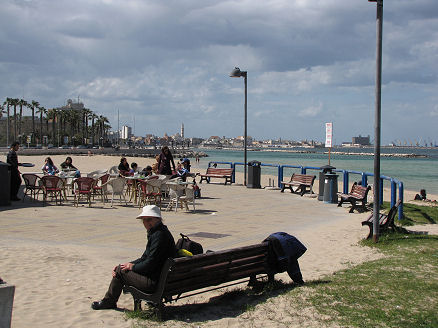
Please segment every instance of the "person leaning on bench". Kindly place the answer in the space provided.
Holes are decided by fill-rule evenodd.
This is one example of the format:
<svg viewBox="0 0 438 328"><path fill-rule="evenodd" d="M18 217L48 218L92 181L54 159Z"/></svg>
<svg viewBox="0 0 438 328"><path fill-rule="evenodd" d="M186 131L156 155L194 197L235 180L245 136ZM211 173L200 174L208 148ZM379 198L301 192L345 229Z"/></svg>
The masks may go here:
<svg viewBox="0 0 438 328"><path fill-rule="evenodd" d="M176 249L174 239L167 226L163 225L160 208L154 205L148 205L143 207L142 213L136 218L142 220L143 224L147 231L147 235L148 239L145 251L141 257L133 261L117 265L112 272L112 279L107 292L102 300L93 302L91 306L93 310L112 309L117 308L117 302L124 286L127 285L133 286L144 292L151 292L155 289L156 284L159 279L164 262L170 257L175 257Z"/></svg>

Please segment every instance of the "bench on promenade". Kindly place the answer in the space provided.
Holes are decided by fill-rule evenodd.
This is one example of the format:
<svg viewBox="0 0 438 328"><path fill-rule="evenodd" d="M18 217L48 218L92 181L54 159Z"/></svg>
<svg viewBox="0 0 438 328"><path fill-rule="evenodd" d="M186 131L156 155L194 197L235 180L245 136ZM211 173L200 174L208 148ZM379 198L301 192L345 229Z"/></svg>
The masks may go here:
<svg viewBox="0 0 438 328"><path fill-rule="evenodd" d="M229 182L231 186L232 180L233 168L216 168L208 167L206 173L204 174L200 174L201 178L200 182L201 184L203 180L207 181L207 183L209 183L211 178L224 178L225 180L225 185Z"/></svg>
<svg viewBox="0 0 438 328"><path fill-rule="evenodd" d="M312 195L313 193L313 184L316 177L315 175L311 175L299 174L294 173L291 177L289 181L281 181L282 188L281 191L282 193L286 187L290 189L292 193L298 193L299 190L302 197L308 190ZM295 191L293 190L293 186L297 187Z"/></svg>
<svg viewBox="0 0 438 328"><path fill-rule="evenodd" d="M130 293L134 300L134 310L141 310L141 301L144 301L156 307L160 316L165 304L179 299L222 288L241 283L247 282L247 280L237 282L224 286L216 287L181 296L184 293L215 286L249 277L249 285L253 285L256 281L256 275L261 274L267 274L272 281L275 274L270 271L268 263L268 242L226 250L179 258L174 259L170 258L164 264L156 289L153 293L145 293L132 286L126 286L122 289L125 294Z"/></svg>
<svg viewBox="0 0 438 328"><path fill-rule="evenodd" d="M338 196L340 197L340 200L337 207L341 207L344 202L348 202L352 204L352 206L349 212L349 213L353 213L354 209L360 207L355 203L360 202L362 202L361 207L363 211L366 211L367 194L371 188L370 186L365 187L360 185L359 185L355 182L352 186L350 193L346 194L338 192Z"/></svg>
<svg viewBox="0 0 438 328"><path fill-rule="evenodd" d="M394 223L394 220L397 213L399 207L402 202L399 198L396 204L392 207L391 208L388 214L379 213L379 233L392 229L394 232L396 228L396 227ZM372 213L366 220L362 222L362 226L368 225L367 226L369 227L370 231L367 237L367 239L371 239L373 235L373 222L374 218Z"/></svg>

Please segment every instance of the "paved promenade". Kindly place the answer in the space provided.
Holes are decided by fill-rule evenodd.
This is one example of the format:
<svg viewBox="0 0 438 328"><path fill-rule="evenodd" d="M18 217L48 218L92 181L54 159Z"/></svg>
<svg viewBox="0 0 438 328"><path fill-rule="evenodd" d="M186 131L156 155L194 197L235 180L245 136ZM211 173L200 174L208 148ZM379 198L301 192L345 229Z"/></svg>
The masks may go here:
<svg viewBox="0 0 438 328"><path fill-rule="evenodd" d="M69 202L62 206L51 205L43 207L41 203L23 202L13 202L12 206L0 208L0 245L2 252L0 276L6 281L16 286L13 320L13 327L25 327L31 323L34 327L85 326L129 326L118 311L91 311L90 306L91 301L102 297L109 283L111 270L114 265L137 258L143 252L146 241L146 234L141 222L135 219L140 211L138 207L116 204L113 208L96 200L90 209L87 205L76 208ZM203 245L205 250L219 250L258 243L273 232L284 231L296 236L309 248L300 261L305 280L317 279L323 275L376 256L372 251L356 245L358 240L368 233L359 223L367 214L349 214L347 208L339 208L334 204L325 204L307 196L302 197L278 190L250 189L238 185L202 184L201 186L203 198L196 201L196 212L163 212L164 221L176 240L180 233L188 234ZM132 299L123 294L118 306L132 309ZM211 295L204 294L186 301L207 302ZM284 274L279 277L288 282L288 276Z"/></svg>

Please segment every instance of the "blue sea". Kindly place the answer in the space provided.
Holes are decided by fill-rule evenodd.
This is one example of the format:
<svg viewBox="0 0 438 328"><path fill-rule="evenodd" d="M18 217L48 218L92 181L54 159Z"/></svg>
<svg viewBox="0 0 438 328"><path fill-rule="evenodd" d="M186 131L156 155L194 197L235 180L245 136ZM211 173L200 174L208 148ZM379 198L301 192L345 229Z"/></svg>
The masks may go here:
<svg viewBox="0 0 438 328"><path fill-rule="evenodd" d="M402 181L406 190L418 191L424 189L431 194L438 195L438 147L431 148L395 147L381 148L381 154L414 154L428 156L424 158L388 157L381 157L381 174ZM328 164L328 155L323 153L328 151L325 148L317 149L290 148L291 151L308 151L311 153L298 153L282 151L270 152L272 151L248 151L247 154L248 161L255 160L268 164L294 165L320 167ZM338 169L372 172L374 167L373 148L332 148L332 152L330 158L330 164ZM201 149L210 156L201 161L201 167L207 167L209 161L239 162L243 163L243 150ZM268 174L277 175L276 168L262 167L262 174ZM333 152L368 153L371 155L349 155L333 154ZM284 177L298 170L284 168ZM350 181L360 180L359 176L351 176ZM243 172L243 166L237 166L237 170ZM384 187L389 187L389 182L384 182ZM314 172L318 171L309 171L309 173Z"/></svg>

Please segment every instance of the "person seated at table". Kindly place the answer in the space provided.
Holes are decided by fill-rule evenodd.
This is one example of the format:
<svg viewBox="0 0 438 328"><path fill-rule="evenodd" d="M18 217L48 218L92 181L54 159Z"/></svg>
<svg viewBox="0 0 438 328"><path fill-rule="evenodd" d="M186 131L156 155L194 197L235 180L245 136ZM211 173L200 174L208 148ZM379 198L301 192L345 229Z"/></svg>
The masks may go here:
<svg viewBox="0 0 438 328"><path fill-rule="evenodd" d="M145 167L141 172L141 174L147 177L150 176L152 176L153 172L152 167L148 165L148 166Z"/></svg>
<svg viewBox="0 0 438 328"><path fill-rule="evenodd" d="M122 157L119 164L118 168L120 175L125 176L129 175L130 167L128 163L126 158L124 157Z"/></svg>
<svg viewBox="0 0 438 328"><path fill-rule="evenodd" d="M129 175L133 175L138 172L138 167L137 163L133 162L131 164L131 169L129 171Z"/></svg>
<svg viewBox="0 0 438 328"><path fill-rule="evenodd" d="M72 159L71 157L67 157L65 161L62 163L60 165L62 169L62 170L69 171L75 171L74 177L77 178L81 176L80 173L80 172L72 163Z"/></svg>
<svg viewBox="0 0 438 328"><path fill-rule="evenodd" d="M181 161L181 162L185 169L187 169L188 172L190 172L190 166L191 168L190 160L187 158L183 158Z"/></svg>
<svg viewBox="0 0 438 328"><path fill-rule="evenodd" d="M170 178L170 179L177 178L181 178L185 183L187 176L191 173L184 167L183 167L181 163L178 163L177 165L176 174L173 174Z"/></svg>
<svg viewBox="0 0 438 328"><path fill-rule="evenodd" d="M45 160L45 163L42 168L43 173L47 175L54 175L58 173L59 173L59 171L57 167L54 164L51 158L49 157L48 156Z"/></svg>
<svg viewBox="0 0 438 328"><path fill-rule="evenodd" d="M105 295L102 300L92 302L91 308L95 310L112 309L116 309L118 300L122 292L124 286L130 285L144 292L153 292L156 288L164 264L167 259L175 257L176 253L176 248L173 236L166 226L163 222L160 209L155 205L146 205L136 219L142 220L143 225L147 231L147 243L146 248L142 256L138 259L115 266L112 271L112 279Z"/></svg>

